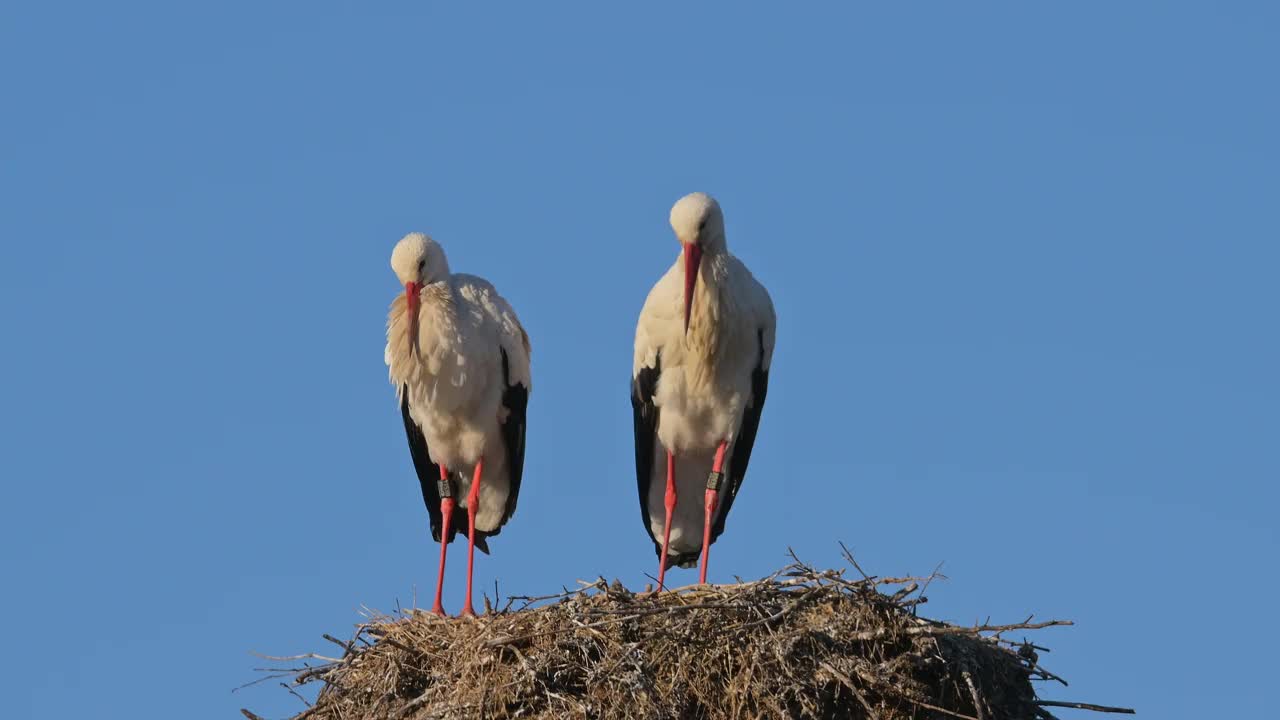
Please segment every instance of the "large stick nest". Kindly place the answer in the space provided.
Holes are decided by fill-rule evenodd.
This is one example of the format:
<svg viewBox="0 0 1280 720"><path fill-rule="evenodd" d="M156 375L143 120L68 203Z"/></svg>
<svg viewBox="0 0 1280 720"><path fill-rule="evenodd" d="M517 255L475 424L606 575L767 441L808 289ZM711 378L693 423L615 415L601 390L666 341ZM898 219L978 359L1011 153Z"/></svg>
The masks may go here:
<svg viewBox="0 0 1280 720"><path fill-rule="evenodd" d="M1063 621L961 627L919 617L916 611L931 578L849 578L843 570L820 571L798 561L765 579L729 585L698 585L661 592L634 593L601 580L545 598L517 597L475 619L440 618L417 609L359 625L350 642L324 636L345 649L340 659L315 655L270 659L303 661L300 666L271 669L290 677L294 686L316 681L325 683L314 703L294 720L371 720L375 718L786 718L966 718L970 720L1049 719L1048 705L1116 712L1123 709L1037 699L1031 680L1061 680L1038 665L1039 646L1004 638L1008 632L1071 624Z"/></svg>

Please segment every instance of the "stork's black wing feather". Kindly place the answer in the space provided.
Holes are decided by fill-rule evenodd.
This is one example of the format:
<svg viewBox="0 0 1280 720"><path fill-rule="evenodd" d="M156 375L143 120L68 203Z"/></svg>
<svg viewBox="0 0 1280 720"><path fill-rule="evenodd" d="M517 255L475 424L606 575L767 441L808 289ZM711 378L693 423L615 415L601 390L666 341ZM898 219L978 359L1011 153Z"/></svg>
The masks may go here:
<svg viewBox="0 0 1280 720"><path fill-rule="evenodd" d="M756 437L767 392L768 371L763 368L764 356L764 345L763 330L758 331L759 347L758 363L752 374L752 403L744 410L742 423L736 438L730 461L729 477L721 503L723 507L716 520L711 533L711 539L713 543L724 530L725 521L744 478Z"/></svg>
<svg viewBox="0 0 1280 720"><path fill-rule="evenodd" d="M502 433L508 461L509 487L505 511L497 529L487 534L495 536L515 512L522 478L524 459L528 396L528 388L521 384L510 382L509 361L506 351L500 349L502 364L502 375L506 388L504 392L502 402L508 411L508 415L502 429Z"/></svg>
<svg viewBox="0 0 1280 720"><path fill-rule="evenodd" d="M419 480L424 503L429 513L432 538L437 541L441 541L442 519L438 482L440 475L439 466L431 460L426 439L423 433L411 416L408 405L409 390L406 386L401 388L401 409L409 447L414 467ZM451 542L456 535L460 525L455 511L447 541ZM464 527L466 515L464 510L462 517Z"/></svg>
<svg viewBox="0 0 1280 720"><path fill-rule="evenodd" d="M633 408L633 417L635 460L639 499L643 525L656 545L660 542L653 534L647 505L649 486L652 479L654 455L658 417L658 410L653 401L661 369L661 357L660 352L655 359L654 368L642 367L631 382L631 400Z"/></svg>

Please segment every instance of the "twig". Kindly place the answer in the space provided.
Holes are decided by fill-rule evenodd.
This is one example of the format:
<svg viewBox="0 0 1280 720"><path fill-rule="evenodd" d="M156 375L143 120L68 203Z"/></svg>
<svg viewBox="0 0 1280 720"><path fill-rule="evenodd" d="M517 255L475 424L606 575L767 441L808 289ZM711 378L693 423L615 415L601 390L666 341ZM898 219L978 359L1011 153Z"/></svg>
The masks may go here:
<svg viewBox="0 0 1280 720"><path fill-rule="evenodd" d="M918 700L906 695L901 696L909 702L918 706L964 720L978 720L978 718L949 710L923 701Z"/></svg>
<svg viewBox="0 0 1280 720"><path fill-rule="evenodd" d="M848 689L852 692L867 712L870 720L879 720L879 715L860 690L846 673L841 672L827 661L822 661L821 666L834 676L838 680Z"/></svg>
<svg viewBox="0 0 1280 720"><path fill-rule="evenodd" d="M430 690L411 700L403 706L396 714L396 718L404 718L409 716L419 707L427 702L430 698Z"/></svg>
<svg viewBox="0 0 1280 720"><path fill-rule="evenodd" d="M856 561L852 553L845 545L843 541L839 541L843 556L863 577L864 581L871 582L873 578L867 574Z"/></svg>
<svg viewBox="0 0 1280 720"><path fill-rule="evenodd" d="M558 628L515 636L501 636L493 638L484 644L488 647L499 647L511 645L537 637L559 634L574 629L587 629L635 619L640 616L635 614L618 617L613 617L593 623L579 625L574 628Z"/></svg>
<svg viewBox="0 0 1280 720"><path fill-rule="evenodd" d="M312 653L307 653L290 656L271 656L255 652L249 653L262 659L278 662L286 662L295 660L310 659L314 659L324 661L330 663L337 663L342 661L337 658L328 657Z"/></svg>
<svg viewBox="0 0 1280 720"><path fill-rule="evenodd" d="M408 653L417 653L414 649L404 644L389 636L384 636L381 640L381 642L388 644Z"/></svg>
<svg viewBox="0 0 1280 720"><path fill-rule="evenodd" d="M771 624L781 619L792 612L806 601L812 598L821 588L816 587L768 617L753 621L740 626L738 630L743 630L763 624Z"/></svg>
<svg viewBox="0 0 1280 720"><path fill-rule="evenodd" d="M939 572L944 564L941 561L930 574L919 591L922 596L928 588L928 587L935 578L948 579Z"/></svg>
<svg viewBox="0 0 1280 720"><path fill-rule="evenodd" d="M1134 709L1129 708L1106 706L1088 703L1045 700L1037 700L1036 704L1042 706L1064 707L1069 708L1088 710L1096 712L1126 714L1137 714Z"/></svg>
<svg viewBox="0 0 1280 720"><path fill-rule="evenodd" d="M1013 629L1039 629L1048 627L1074 625L1073 621L1053 620L1041 623L1028 624L963 626L936 625L932 624L905 628L882 627L849 635L848 639L865 641L878 639L896 634L913 635L978 635L985 632L997 632Z"/></svg>
<svg viewBox="0 0 1280 720"><path fill-rule="evenodd" d="M963 670L962 676L969 688L977 716L977 720L985 720L984 705L969 670Z"/></svg>
<svg viewBox="0 0 1280 720"><path fill-rule="evenodd" d="M1041 679L1060 682L1063 686L1069 686L1068 682L1064 679L1049 671L1043 668L1037 662L1031 662L1032 669L1041 676Z"/></svg>
<svg viewBox="0 0 1280 720"><path fill-rule="evenodd" d="M898 697L918 706L964 720L979 720L977 718L972 717L918 700L904 693L899 693ZM885 685L885 683L877 678L867 674L860 669L855 669L859 676L865 681L872 685Z"/></svg>
<svg viewBox="0 0 1280 720"><path fill-rule="evenodd" d="M628 608L619 609L601 608L587 608L583 611L587 614L608 615L622 614L626 615L643 616L663 614L673 614L679 612L693 610L720 609L750 609L756 605L744 604L714 603L700 603L698 604L680 605L668 607L660 607L644 609Z"/></svg>
<svg viewBox="0 0 1280 720"><path fill-rule="evenodd" d="M352 643L338 639L326 633L321 635L322 638L343 648L349 655L356 651Z"/></svg>
<svg viewBox="0 0 1280 720"><path fill-rule="evenodd" d="M306 705L307 707L311 707L313 703L311 703L288 684L283 682L279 685L287 690L291 694Z"/></svg>
<svg viewBox="0 0 1280 720"><path fill-rule="evenodd" d="M889 598L890 602L899 603L907 596L916 591L918 587L917 583L911 582L893 593Z"/></svg>
<svg viewBox="0 0 1280 720"><path fill-rule="evenodd" d="M517 595L509 596L509 601L522 601L525 603L522 609L527 608L536 603L552 600L557 600L584 594L595 587L593 585L572 590L565 588L562 592L543 596L529 596Z"/></svg>
<svg viewBox="0 0 1280 720"><path fill-rule="evenodd" d="M250 687L275 679L293 676L297 671L296 669L287 669L253 668L257 672L266 672L273 673L259 678L236 687L232 689L233 693L246 688Z"/></svg>

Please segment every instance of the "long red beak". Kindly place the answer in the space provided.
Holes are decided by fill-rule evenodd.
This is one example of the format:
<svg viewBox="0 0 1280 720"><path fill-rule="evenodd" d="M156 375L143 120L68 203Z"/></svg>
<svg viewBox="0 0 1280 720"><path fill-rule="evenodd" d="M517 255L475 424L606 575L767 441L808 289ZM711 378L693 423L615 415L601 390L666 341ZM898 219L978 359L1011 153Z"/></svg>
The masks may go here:
<svg viewBox="0 0 1280 720"><path fill-rule="evenodd" d="M685 244L683 251L685 265L684 322L684 329L687 334L690 319L694 293L702 253L702 249L696 244Z"/></svg>
<svg viewBox="0 0 1280 720"><path fill-rule="evenodd" d="M405 286L408 329L408 337L412 352L416 350L419 324L420 284L415 282L407 282Z"/></svg>

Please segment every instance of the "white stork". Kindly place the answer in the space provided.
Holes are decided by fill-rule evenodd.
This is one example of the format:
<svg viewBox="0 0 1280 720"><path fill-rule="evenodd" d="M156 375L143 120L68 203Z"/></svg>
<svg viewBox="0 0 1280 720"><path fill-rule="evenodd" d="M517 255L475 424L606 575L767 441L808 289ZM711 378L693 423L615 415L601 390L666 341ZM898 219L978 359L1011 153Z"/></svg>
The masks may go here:
<svg viewBox="0 0 1280 720"><path fill-rule="evenodd" d="M723 532L725 521L746 472L766 395L769 369L775 340L775 314L769 294L740 260L727 251L722 211L716 201L704 193L694 193L681 198L672 208L669 221L683 249L675 263L650 291L640 315L636 331L631 389L634 421L636 467L642 519L659 555L658 587L662 589L667 566L692 567L701 553L700 582L705 583L710 544ZM707 489L702 507L692 500L701 488Z"/></svg>
<svg viewBox="0 0 1280 720"><path fill-rule="evenodd" d="M426 235L412 232L399 241L392 254L391 266L406 290L392 303L388 318L385 356L391 382L395 385L413 462L430 517L431 536L441 543L438 580L432 612L444 615L441 599L447 547L464 521L468 525L468 564L465 615L472 615L472 576L475 547L488 554L487 537L497 535L516 509L524 458L527 399L531 389L530 348L527 336L510 304L484 278L451 273L442 247Z"/></svg>

